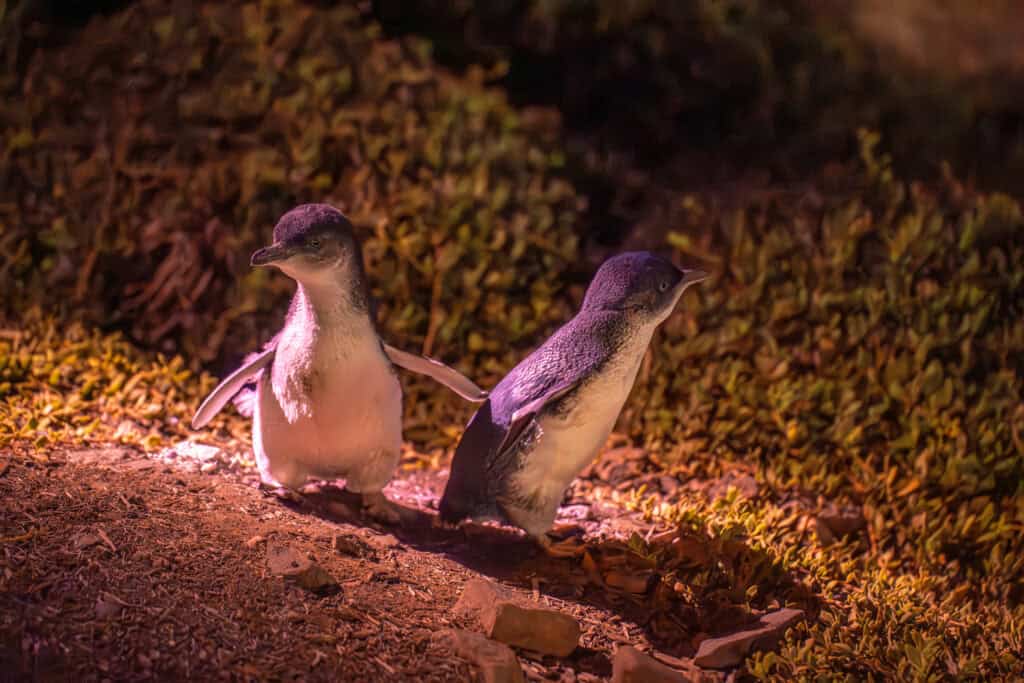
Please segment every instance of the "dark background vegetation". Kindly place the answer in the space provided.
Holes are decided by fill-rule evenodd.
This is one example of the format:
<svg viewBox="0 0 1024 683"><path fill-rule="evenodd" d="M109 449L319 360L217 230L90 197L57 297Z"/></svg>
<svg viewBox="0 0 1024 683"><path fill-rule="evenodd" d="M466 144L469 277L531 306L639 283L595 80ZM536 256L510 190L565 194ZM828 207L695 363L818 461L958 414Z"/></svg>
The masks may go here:
<svg viewBox="0 0 1024 683"><path fill-rule="evenodd" d="M398 345L440 356L488 387L572 311L597 263L611 251L644 246L711 269L715 278L687 295L654 344L619 428L651 453L651 470L715 477L726 463L743 463L769 492L757 506L676 509L679 523L752 537L784 566L809 573L825 614L801 642L750 663L750 670L785 677L800 671L845 671L854 676L998 676L1020 671L1024 559L1024 403L1020 394L1024 354L1024 224L1020 204L1024 163L1024 18L1016 3L920 2L502 0L489 3L387 0L342 5L288 1L262 3L18 3L3 5L0 98L0 277L5 315L15 327L30 308L42 305L54 318L122 332L138 347L184 356L184 367L221 372L271 334L292 290L286 279L248 268L248 254L267 240L276 217L300 201L331 201L351 215L361 235L386 337ZM830 554L760 521L819 496L862 509L867 535ZM413 381L406 435L418 444L450 445L467 408ZM9 362L0 389L15 397L37 370ZM78 368L45 369L55 386L75 387Z"/></svg>

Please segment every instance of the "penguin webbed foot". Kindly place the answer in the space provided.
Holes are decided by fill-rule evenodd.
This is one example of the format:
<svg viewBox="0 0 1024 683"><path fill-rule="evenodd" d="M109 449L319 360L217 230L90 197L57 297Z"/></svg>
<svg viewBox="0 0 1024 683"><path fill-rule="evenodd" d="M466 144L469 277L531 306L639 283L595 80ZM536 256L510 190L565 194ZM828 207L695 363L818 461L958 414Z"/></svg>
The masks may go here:
<svg viewBox="0 0 1024 683"><path fill-rule="evenodd" d="M371 519L380 523L392 526L400 526L415 520L415 513L389 500L382 492L378 492L361 494L362 509L364 514Z"/></svg>
<svg viewBox="0 0 1024 683"><path fill-rule="evenodd" d="M261 479L258 489L265 494L276 498L285 503L300 504L304 503L304 496L300 491L282 485L276 482L268 482Z"/></svg>
<svg viewBox="0 0 1024 683"><path fill-rule="evenodd" d="M550 557L560 559L581 557L587 548L581 537L574 535L555 539L548 533L533 537L543 552Z"/></svg>

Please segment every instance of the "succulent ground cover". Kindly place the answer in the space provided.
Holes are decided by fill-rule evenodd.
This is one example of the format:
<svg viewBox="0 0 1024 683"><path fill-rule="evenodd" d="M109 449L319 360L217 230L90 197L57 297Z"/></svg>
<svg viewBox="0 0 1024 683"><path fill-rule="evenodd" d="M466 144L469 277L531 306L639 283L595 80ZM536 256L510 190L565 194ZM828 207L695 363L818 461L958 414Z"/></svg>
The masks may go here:
<svg viewBox="0 0 1024 683"><path fill-rule="evenodd" d="M617 595L624 614L643 614L652 642L675 656L690 657L699 641L780 605L800 606L809 616L775 652L752 655L741 668L744 676L780 679L1011 679L1024 675L1024 398L1024 216L1015 197L975 192L951 171L928 184L899 177L876 134L860 132L857 158L829 166L800 193L761 194L724 209L711 194L680 192L662 245L682 262L704 264L715 277L690 291L657 337L618 427L615 446L577 482L567 503L641 513L647 521L624 523L620 541L598 540L582 561L542 569L587 577L585 591ZM18 76L5 76L0 116L6 143L0 158L0 265L7 321L0 333L0 450L21 465L44 468L54 452L115 442L155 454L191 435L183 423L223 366L267 337L288 296L286 281L248 268L247 253L266 240L275 217L296 201L331 200L350 213L360 230L385 334L398 344L442 356L487 387L570 312L582 294L585 194L576 187L552 117L517 111L476 72L458 78L436 67L423 40L384 40L373 21L348 6L329 10L298 3L165 5L144 2L104 17L23 59ZM437 478L470 408L414 380L408 386L406 475ZM239 473L250 472L245 421L227 413L202 438L230 453ZM4 545L34 542L5 528Z"/></svg>

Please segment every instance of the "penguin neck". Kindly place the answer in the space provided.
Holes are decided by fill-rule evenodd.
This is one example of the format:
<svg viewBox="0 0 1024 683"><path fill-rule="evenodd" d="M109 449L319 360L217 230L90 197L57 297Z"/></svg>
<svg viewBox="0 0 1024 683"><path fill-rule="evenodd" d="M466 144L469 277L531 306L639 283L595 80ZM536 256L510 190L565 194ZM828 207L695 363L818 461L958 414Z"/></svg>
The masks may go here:
<svg viewBox="0 0 1024 683"><path fill-rule="evenodd" d="M367 332L375 333L368 309L365 288L354 282L345 282L340 279L325 279L312 281L298 282L289 317L307 327L317 336L324 335L334 336L338 333L346 337L355 337Z"/></svg>

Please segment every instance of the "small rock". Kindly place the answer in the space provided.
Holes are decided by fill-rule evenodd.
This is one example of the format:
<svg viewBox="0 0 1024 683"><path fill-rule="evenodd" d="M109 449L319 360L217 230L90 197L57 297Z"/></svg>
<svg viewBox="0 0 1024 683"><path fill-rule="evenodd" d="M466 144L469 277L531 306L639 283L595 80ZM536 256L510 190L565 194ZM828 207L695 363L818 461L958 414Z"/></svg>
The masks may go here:
<svg viewBox="0 0 1024 683"><path fill-rule="evenodd" d="M351 536L337 535L333 537L332 547L339 553L353 557L372 557L374 554L373 549L360 539Z"/></svg>
<svg viewBox="0 0 1024 683"><path fill-rule="evenodd" d="M101 597L95 602L95 612L96 618L104 620L114 618L120 615L123 610L123 606L117 602Z"/></svg>
<svg viewBox="0 0 1024 683"><path fill-rule="evenodd" d="M663 664L633 647L628 645L617 648L613 660L612 683L687 683L692 677Z"/></svg>
<svg viewBox="0 0 1024 683"><path fill-rule="evenodd" d="M339 589L339 585L329 573L310 559L302 555L286 545L268 544L267 551L267 563L271 573L283 576L285 580L321 596L336 593Z"/></svg>
<svg viewBox="0 0 1024 683"><path fill-rule="evenodd" d="M485 580L476 579L468 581L454 609L456 614L475 618L485 635L512 646L566 658L577 646L580 634L579 624L573 617L554 610L540 607L526 600L519 600L523 605L515 604L513 592Z"/></svg>
<svg viewBox="0 0 1024 683"><path fill-rule="evenodd" d="M454 607L455 614L461 616L471 616L480 619L481 613L494 605L496 601L510 597L513 593L505 588L483 579L472 579L467 581L459 598Z"/></svg>
<svg viewBox="0 0 1024 683"><path fill-rule="evenodd" d="M484 620L485 633L490 637L510 645L560 657L566 657L576 649L580 634L579 624L573 617L554 610L537 608L524 608L508 601L499 601L492 610L488 610Z"/></svg>
<svg viewBox="0 0 1024 683"><path fill-rule="evenodd" d="M755 627L717 638L712 638L701 642L694 660L695 665L710 668L726 668L739 665L752 650L763 650L773 648L783 636L788 628L804 617L803 610L786 608L763 615Z"/></svg>
<svg viewBox="0 0 1024 683"><path fill-rule="evenodd" d="M200 468L200 472L204 474L210 474L216 472L219 466L218 462L212 461L203 463Z"/></svg>
<svg viewBox="0 0 1024 683"><path fill-rule="evenodd" d="M312 564L303 570L295 573L285 575L287 580L319 596L324 596L337 593L341 588L336 580L324 569L316 564Z"/></svg>
<svg viewBox="0 0 1024 683"><path fill-rule="evenodd" d="M455 653L477 666L480 669L484 683L522 683L524 679L522 669L513 651L506 645L487 638L480 634L458 629L445 631L441 637L448 642Z"/></svg>
<svg viewBox="0 0 1024 683"><path fill-rule="evenodd" d="M278 575L285 575L300 572L311 565L312 561L289 546L278 544L268 544L266 552L267 564L271 573Z"/></svg>

